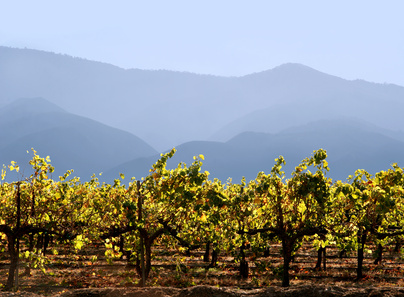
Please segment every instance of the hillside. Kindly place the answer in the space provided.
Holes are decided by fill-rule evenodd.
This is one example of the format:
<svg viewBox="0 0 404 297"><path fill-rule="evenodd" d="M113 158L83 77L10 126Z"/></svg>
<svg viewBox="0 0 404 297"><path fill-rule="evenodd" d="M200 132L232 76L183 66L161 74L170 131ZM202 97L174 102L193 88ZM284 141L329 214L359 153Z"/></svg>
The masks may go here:
<svg viewBox="0 0 404 297"><path fill-rule="evenodd" d="M12 160L19 163L24 173L27 176L28 160L32 158L32 153L27 154L33 147L42 158L49 155L56 170L54 174L56 178L67 170L74 169L76 175L87 179L94 173L99 173L126 161L136 158L153 155L157 153L154 149L139 138L127 132L113 128L89 119L69 113L57 106L42 98L31 98L17 100L6 106L0 108L0 126L4 128L0 129L0 163L8 165Z"/></svg>
<svg viewBox="0 0 404 297"><path fill-rule="evenodd" d="M192 157L201 154L205 156L202 169L210 172L210 178L218 178L225 182L230 176L237 183L244 175L247 180L254 179L259 171L269 173L274 163L274 159L282 155L286 158L285 171L288 177L301 160L311 154L315 150L320 148L327 149L330 171L327 175L334 179L345 180L349 175L353 175L356 169L365 169L373 174L381 170L387 170L393 162L404 167L404 142L375 131L379 130L368 123L345 118L329 120L315 121L303 126L288 129L274 134L258 132L244 132L224 143L218 142L188 142L177 147L177 151L172 160L168 163L171 168L175 167L179 162L192 163ZM159 156L134 160L121 165L106 173L105 178L112 178L122 172L128 177L134 176L138 178L145 176L153 163L157 160Z"/></svg>
<svg viewBox="0 0 404 297"><path fill-rule="evenodd" d="M0 105L17 98L30 97L44 97L68 111L135 134L160 151L194 140L205 140L226 141L240 133L247 131L276 133L286 128L305 124L314 120L327 119L333 116L353 116L390 130L403 130L404 120L400 113L404 106L404 87L394 85L370 83L358 80L351 81L336 77L299 64L285 64L270 70L241 77L221 77L163 70L153 71L134 69L127 70L111 65L58 54L34 50L0 47Z"/></svg>
<svg viewBox="0 0 404 297"><path fill-rule="evenodd" d="M242 132L248 131L274 133L279 132L287 128L306 124L313 121L341 117L355 118L395 132L404 131L404 122L400 114L404 107L404 87L388 84L379 84L358 80L350 81L320 72L306 66L297 64L285 64L268 71L243 77L241 80L248 81L250 89L254 87L258 90L266 89L271 102L267 107L257 109L232 121L214 133L209 139L214 140L226 141Z"/></svg>
<svg viewBox="0 0 404 297"><path fill-rule="evenodd" d="M160 150L166 149L185 141L198 138L202 139L214 131L217 125L223 126L229 120L222 115L222 121L219 116L225 105L223 101L232 91L228 84L233 79L168 71L152 71L135 69L127 70L103 63L34 50L0 47L0 104L17 98L34 97L47 98L67 111L96 120L110 126L128 131L138 136ZM228 112L237 112L237 103L234 107L228 106ZM217 107L212 108L213 101ZM215 120L210 122L212 115Z"/></svg>

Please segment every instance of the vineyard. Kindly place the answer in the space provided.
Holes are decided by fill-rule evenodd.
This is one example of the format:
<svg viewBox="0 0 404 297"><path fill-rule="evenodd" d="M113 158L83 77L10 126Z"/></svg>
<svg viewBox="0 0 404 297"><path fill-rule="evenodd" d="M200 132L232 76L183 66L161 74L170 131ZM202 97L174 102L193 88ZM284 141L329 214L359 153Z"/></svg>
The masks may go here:
<svg viewBox="0 0 404 297"><path fill-rule="evenodd" d="M4 290L52 287L57 289L114 286L118 287L157 286L189 287L199 285L251 287L264 287L275 285L285 287L302 283L377 283L398 286L403 284L404 201L404 171L394 163L390 168L372 175L363 170L358 170L345 181L332 181L328 176L327 153L321 148L298 164L290 177L286 177L282 169L286 161L280 156L269 173L259 172L255 180L236 183L209 179L209 173L202 171L203 155L197 156L189 166L181 163L174 169L166 169L167 160L175 154L174 148L152 165L149 175L139 180L132 178L125 186L123 174L112 184L100 183L95 175L89 182L83 182L70 171L56 180L52 178L53 169L49 157L41 158L34 150L30 164L33 170L30 176L21 175L20 181L5 182L6 175L11 171L19 172L19 166L14 162L2 168L0 194L0 281Z"/></svg>

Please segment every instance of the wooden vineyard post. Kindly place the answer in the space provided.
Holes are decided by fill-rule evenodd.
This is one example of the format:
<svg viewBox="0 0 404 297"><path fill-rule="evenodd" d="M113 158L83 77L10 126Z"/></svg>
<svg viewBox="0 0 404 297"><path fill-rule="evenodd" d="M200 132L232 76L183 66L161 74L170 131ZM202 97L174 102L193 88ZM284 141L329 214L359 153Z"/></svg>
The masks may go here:
<svg viewBox="0 0 404 297"><path fill-rule="evenodd" d="M21 200L20 183L18 183L17 194L17 233L20 229L21 225ZM18 290L19 284L19 268L18 270L19 262L19 237L17 234L16 251L17 258L16 265L15 284L15 290Z"/></svg>
<svg viewBox="0 0 404 297"><path fill-rule="evenodd" d="M144 247L144 243L142 235L140 231L140 245L141 251L140 249L141 257L141 285L142 287L145 286L145 278L146 280L145 271L145 266ZM142 219L142 207L143 201L142 196L140 193L140 185L141 187L140 181L137 181L138 199L138 221L140 222Z"/></svg>
<svg viewBox="0 0 404 297"><path fill-rule="evenodd" d="M16 196L17 202L17 221L16 228L18 234L21 227L21 199L20 184L18 181L17 186L17 198ZM19 285L19 267L18 269L19 263L19 254L20 250L19 243L19 235L17 235L16 238L16 263L15 282L15 286L14 288L17 292Z"/></svg>
<svg viewBox="0 0 404 297"><path fill-rule="evenodd" d="M7 282L5 287L6 291L14 290L18 290L19 281L18 276L19 254L19 240L21 224L21 201L20 182L17 182L16 205L17 210L16 211L16 226L14 230L10 230L9 234L7 234L8 246L10 257L10 264L8 277Z"/></svg>

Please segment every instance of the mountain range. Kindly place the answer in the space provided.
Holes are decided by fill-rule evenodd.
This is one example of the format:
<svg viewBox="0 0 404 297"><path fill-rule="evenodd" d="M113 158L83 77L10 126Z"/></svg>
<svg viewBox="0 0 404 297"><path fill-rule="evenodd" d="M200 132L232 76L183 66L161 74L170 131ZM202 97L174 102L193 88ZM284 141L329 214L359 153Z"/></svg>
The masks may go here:
<svg viewBox="0 0 404 297"><path fill-rule="evenodd" d="M336 180L346 180L349 175L354 175L356 169L366 169L369 173L373 174L379 171L389 169L391 164L396 163L404 165L404 142L370 129L373 125L346 118L315 121L305 125L288 129L275 134L259 132L244 132L225 142L203 141L193 141L178 146L176 154L168 163L172 169L180 162L191 164L195 155L204 154L203 169L210 172L210 179L217 178L225 182L230 176L235 182L240 182L241 178L245 177L247 181L255 178L260 171L269 173L275 163L274 159L282 155L286 161L284 168L286 176L290 176L295 167L305 158L310 156L314 150L322 148L327 151L330 170L326 175ZM157 157L153 156L148 158L142 158L128 162L106 172L105 177L109 180L117 177L120 172L124 172L128 176L134 176L138 178L146 175Z"/></svg>
<svg viewBox="0 0 404 297"><path fill-rule="evenodd" d="M13 159L24 161L30 159L26 151L33 147L42 155L50 155L53 164L60 172L73 168L78 175L85 177L101 171L108 182L118 176L119 172L138 177L146 175L159 154L175 146L178 150L170 165L180 162L191 163L194 155L205 154L204 169L222 180L232 177L237 181L244 175L248 179L254 178L259 170L270 171L276 157L284 154L287 164L285 168L288 173L315 149L324 148L328 150L331 178L344 179L356 169L364 168L372 172L388 168L392 162L403 163L404 128L404 87L390 84L379 84L358 80L351 81L323 73L301 64L283 64L271 70L239 77L221 77L163 70L155 71L135 69L124 69L111 65L68 56L35 50L0 47L0 122L3 128L0 132L0 163L7 164Z"/></svg>
<svg viewBox="0 0 404 297"><path fill-rule="evenodd" d="M113 127L128 131L144 140L160 152L186 142L196 140L208 140L225 141L244 131L268 132L275 133L287 128L334 116L350 116L373 123L383 128L398 130L404 128L404 119L401 115L404 105L404 87L393 85L371 83L359 80L351 81L326 74L300 64L284 64L271 70L239 77L221 77L163 70L155 71L135 69L124 69L108 64L35 50L0 47L0 104L19 98L40 97L45 98L71 113L87 117Z"/></svg>
<svg viewBox="0 0 404 297"><path fill-rule="evenodd" d="M12 161L16 161L19 165L24 176L28 176L30 167L28 162L33 156L31 148L35 149L40 157L50 156L52 165L56 168L54 174L56 178L72 168L75 175L88 180L92 174L98 174L119 164L141 157L154 155L158 152L136 136L124 131L114 128L84 117L71 114L43 98L31 98L29 99L19 99L6 106L0 108L0 126L4 128L0 129L0 163L7 165ZM14 173L13 177L18 179L19 175Z"/></svg>

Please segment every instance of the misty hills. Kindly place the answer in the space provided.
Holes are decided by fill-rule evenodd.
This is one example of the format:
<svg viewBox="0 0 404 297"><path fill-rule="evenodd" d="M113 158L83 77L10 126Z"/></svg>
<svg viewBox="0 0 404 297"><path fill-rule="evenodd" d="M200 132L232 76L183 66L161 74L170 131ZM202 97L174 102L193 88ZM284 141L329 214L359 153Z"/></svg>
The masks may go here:
<svg viewBox="0 0 404 297"><path fill-rule="evenodd" d="M209 135L217 123L225 123L219 116L223 109L219 99L231 90L227 84L231 79L168 71L126 70L107 64L34 50L0 47L0 103L17 98L34 97L40 97L47 98L67 111L99 121L111 126L126 130L140 137L159 150L167 149L182 142L196 138L203 138ZM213 116L216 120L210 123L209 118ZM233 107L229 106L227 111L232 112ZM210 104L216 100L216 107Z"/></svg>
<svg viewBox="0 0 404 297"><path fill-rule="evenodd" d="M23 97L45 97L69 112L93 119L113 127L128 131L144 140L160 151L194 140L206 140L225 141L245 131L276 133L286 128L306 124L310 121L342 116L355 117L389 130L402 130L404 126L404 119L401 115L404 105L404 87L394 85L370 83L358 80L350 81L320 72L301 64L285 64L270 70L241 77L221 77L169 71L153 71L134 69L126 70L108 64L34 50L0 47L0 103Z"/></svg>
<svg viewBox="0 0 404 297"><path fill-rule="evenodd" d="M79 176L87 180L90 176L107 170L121 163L144 156L150 156L158 153L153 148L137 137L127 132L114 128L109 127L96 121L69 113L57 106L42 98L32 98L28 99L21 99L14 101L10 104L0 108L0 140L0 164L10 164L10 161L17 161L25 176L29 175L25 170L30 171L28 162L32 157L31 147L42 157L50 156L52 164L55 168L54 178L64 174L66 170L74 169L74 175Z"/></svg>
<svg viewBox="0 0 404 297"><path fill-rule="evenodd" d="M302 125L317 120L341 117L350 117L365 121L386 129L396 131L404 131L404 121L401 114L404 109L404 87L390 84L377 84L360 80L350 81L322 73L306 66L297 64L286 64L268 71L244 77L244 79L257 82L267 82L273 85L268 96L276 100L270 106L258 109L234 120L214 133L210 139L215 140L227 140L243 131L270 132L279 132L286 128Z"/></svg>
<svg viewBox="0 0 404 297"><path fill-rule="evenodd" d="M205 154L204 169L211 172L211 176L225 181L229 176L238 182L242 176L252 180L259 171L269 172L278 156L283 155L287 161L286 171L288 175L302 159L309 156L315 149L324 148L328 152L331 171L328 175L336 179L344 179L358 168L363 168L372 173L387 169L394 161L403 167L404 119L404 86L371 83L359 80L351 81L326 74L300 64L285 64L270 70L241 77L221 77L180 72L131 69L127 70L108 64L35 50L0 47L0 164L8 164L13 159L23 166L32 156L24 153L33 146L41 156L50 155L58 175L71 168L84 179L94 173L104 172L102 179L110 182L122 173L139 178L145 175L162 152L175 146L178 150L170 166L176 166L179 162L192 163L192 156Z"/></svg>
<svg viewBox="0 0 404 297"><path fill-rule="evenodd" d="M282 155L286 158L285 171L288 177L301 160L311 155L313 151L322 148L327 150L330 172L326 175L334 179L345 180L349 175L353 175L356 169L365 169L372 174L382 170L387 170L393 162L404 167L404 142L374 131L372 125L352 119L339 119L315 121L303 126L288 129L275 134L256 132L244 132L226 142L200 141L188 142L177 147L177 151L173 158L167 162L170 168L175 168L180 161L189 165L193 160L193 156L201 154L205 156L202 169L210 172L210 179L217 178L225 182L231 176L236 183L240 181L243 176L248 180L254 179L259 171L269 173L274 163L274 159ZM148 174L148 171L159 156L138 159L121 165L107 172L104 177L110 179L117 176L121 172L127 176L139 178Z"/></svg>

